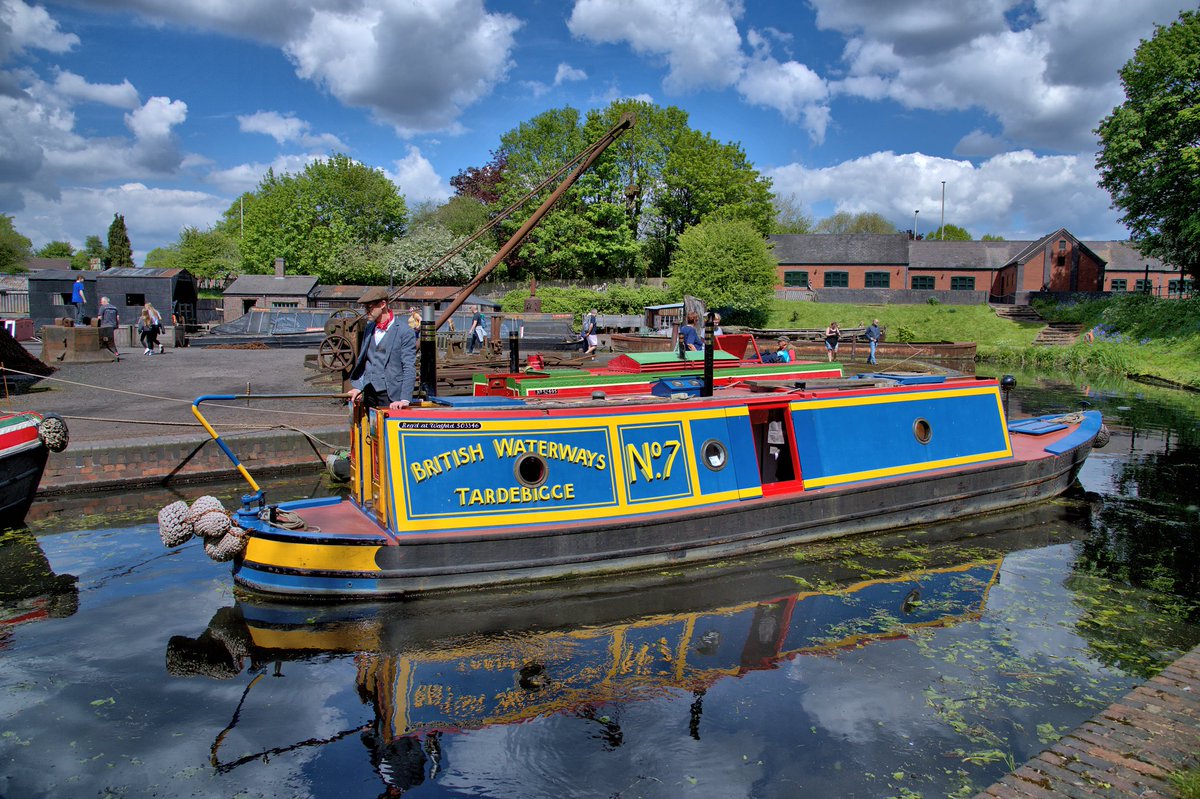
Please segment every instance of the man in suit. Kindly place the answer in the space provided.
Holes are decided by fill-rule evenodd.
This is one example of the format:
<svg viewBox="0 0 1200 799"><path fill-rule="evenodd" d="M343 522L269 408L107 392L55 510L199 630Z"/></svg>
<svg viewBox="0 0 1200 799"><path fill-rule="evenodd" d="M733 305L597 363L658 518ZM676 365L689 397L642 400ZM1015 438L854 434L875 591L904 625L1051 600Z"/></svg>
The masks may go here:
<svg viewBox="0 0 1200 799"><path fill-rule="evenodd" d="M370 288L358 301L363 305L368 321L356 363L350 374L352 387L348 393L352 404L362 401L367 408L402 409L410 405L415 381L416 333L404 320L398 320L389 307L389 292L383 288Z"/></svg>

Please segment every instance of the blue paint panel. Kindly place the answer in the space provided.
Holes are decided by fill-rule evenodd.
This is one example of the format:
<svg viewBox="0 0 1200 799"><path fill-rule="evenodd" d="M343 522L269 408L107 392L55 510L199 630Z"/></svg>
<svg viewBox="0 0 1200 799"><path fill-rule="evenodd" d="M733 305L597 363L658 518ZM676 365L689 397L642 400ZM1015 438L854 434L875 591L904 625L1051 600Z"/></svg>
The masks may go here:
<svg viewBox="0 0 1200 799"><path fill-rule="evenodd" d="M1036 436L1047 434L1051 432L1055 432L1066 428L1065 424L1046 421L1040 419L1028 419L1010 423L1008 426L1010 432L1018 433Z"/></svg>
<svg viewBox="0 0 1200 799"><path fill-rule="evenodd" d="M1087 411L1076 430L1056 442L1045 447L1045 451L1057 455L1064 453L1086 442L1092 441L1098 435L1102 425L1102 415L1097 411Z"/></svg>
<svg viewBox="0 0 1200 799"><path fill-rule="evenodd" d="M1004 451L1006 447L1003 422L995 395L987 393L975 395L949 394L928 399L828 407L805 410L802 405L792 415L805 480L968 457L978 453ZM914 422L922 418L930 424L932 436L928 444L920 444L914 433Z"/></svg>
<svg viewBox="0 0 1200 799"><path fill-rule="evenodd" d="M758 475L748 416L740 415L720 418L692 420L689 424L694 449L693 455L702 496L759 486ZM713 439L724 445L726 453L726 463L723 469L713 470L704 465L703 452L704 443Z"/></svg>
<svg viewBox="0 0 1200 799"><path fill-rule="evenodd" d="M612 456L607 430L600 428L514 432L469 430L421 431L400 428L397 432L402 453L401 462L407 464L404 486L410 519L425 519L472 514L522 513L539 514L574 508L614 506L617 502ZM545 465L545 477L539 486L523 485L517 477L517 464L525 455L536 455Z"/></svg>
<svg viewBox="0 0 1200 799"><path fill-rule="evenodd" d="M686 451L682 423L677 420L652 424L622 425L617 433L620 456L624 459L629 504L680 498L691 496L691 464L689 455Z"/></svg>

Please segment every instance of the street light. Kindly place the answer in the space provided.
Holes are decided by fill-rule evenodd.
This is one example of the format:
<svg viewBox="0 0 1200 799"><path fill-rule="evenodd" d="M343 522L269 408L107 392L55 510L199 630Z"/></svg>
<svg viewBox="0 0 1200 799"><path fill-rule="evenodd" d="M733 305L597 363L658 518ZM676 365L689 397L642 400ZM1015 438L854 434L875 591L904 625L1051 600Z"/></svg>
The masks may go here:
<svg viewBox="0 0 1200 799"><path fill-rule="evenodd" d="M941 222L940 222L938 239L943 241L944 231L944 220L945 198L945 189L946 181L942 180L941 183L942 190L941 205Z"/></svg>

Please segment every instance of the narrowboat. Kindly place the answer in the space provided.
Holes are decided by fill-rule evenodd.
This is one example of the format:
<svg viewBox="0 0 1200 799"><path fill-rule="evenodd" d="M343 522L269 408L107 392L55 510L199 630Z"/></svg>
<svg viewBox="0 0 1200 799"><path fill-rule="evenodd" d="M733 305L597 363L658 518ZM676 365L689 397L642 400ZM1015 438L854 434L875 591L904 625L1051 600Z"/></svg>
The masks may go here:
<svg viewBox="0 0 1200 799"><path fill-rule="evenodd" d="M60 417L29 412L2 412L0 416L0 529L21 526L36 493L50 451L60 452L67 446L67 427Z"/></svg>
<svg viewBox="0 0 1200 799"><path fill-rule="evenodd" d="M999 380L983 378L879 374L821 380L747 380L717 388L709 368L704 379L659 376L645 393L609 396L603 389L578 398L493 396L431 397L415 408L354 414L350 458L351 495L273 504L239 464L253 491L230 518L179 501L159 514L164 543L174 547L192 532L203 533L210 556L232 560L234 582L252 591L301 599L388 597L671 567L738 556L833 537L925 524L1024 505L1057 495L1070 485L1104 427L1097 411L1008 421ZM241 398L212 395L195 400L192 410L203 423L200 402ZM219 523L202 531L188 526L205 518ZM210 426L210 434L237 461Z"/></svg>

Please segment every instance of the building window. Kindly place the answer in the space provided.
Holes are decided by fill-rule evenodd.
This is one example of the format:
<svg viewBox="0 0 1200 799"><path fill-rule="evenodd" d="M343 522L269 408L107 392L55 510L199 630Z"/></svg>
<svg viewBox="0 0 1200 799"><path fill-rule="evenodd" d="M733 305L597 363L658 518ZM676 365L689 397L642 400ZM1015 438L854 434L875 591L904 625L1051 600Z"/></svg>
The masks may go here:
<svg viewBox="0 0 1200 799"><path fill-rule="evenodd" d="M1191 293L1193 287L1191 280L1181 279L1176 279L1168 281L1168 294L1175 294Z"/></svg>
<svg viewBox="0 0 1200 799"><path fill-rule="evenodd" d="M144 306L146 301L144 293L129 293L125 295L125 305L128 307L137 307Z"/></svg>
<svg viewBox="0 0 1200 799"><path fill-rule="evenodd" d="M71 305L71 292L64 293L55 293L51 295L52 305L55 306L67 306Z"/></svg>
<svg viewBox="0 0 1200 799"><path fill-rule="evenodd" d="M931 275L913 275L911 278L911 288L915 290L935 290L935 277Z"/></svg>
<svg viewBox="0 0 1200 799"><path fill-rule="evenodd" d="M299 307L299 302L276 301L272 301L271 306L274 309L294 309Z"/></svg>
<svg viewBox="0 0 1200 799"><path fill-rule="evenodd" d="M784 272L784 285L787 287L808 288L809 284L809 275L807 271L795 270L789 270Z"/></svg>
<svg viewBox="0 0 1200 799"><path fill-rule="evenodd" d="M1110 286L1110 291L1115 292L1128 292L1128 282L1124 279L1112 279Z"/></svg>
<svg viewBox="0 0 1200 799"><path fill-rule="evenodd" d="M1142 279L1136 280L1135 291L1146 293L1151 293L1152 289L1152 281Z"/></svg>
<svg viewBox="0 0 1200 799"><path fill-rule="evenodd" d="M973 291L975 288L975 278L972 276L951 276L951 290L956 291Z"/></svg>
<svg viewBox="0 0 1200 799"><path fill-rule="evenodd" d="M1059 252L1065 252L1066 248L1066 241L1061 239L1058 243L1059 247L1058 246Z"/></svg>
<svg viewBox="0 0 1200 799"><path fill-rule="evenodd" d="M840 287L844 288L848 287L849 283L848 277L850 273L843 271L829 271L824 273L824 288L831 288Z"/></svg>
<svg viewBox="0 0 1200 799"><path fill-rule="evenodd" d="M1066 260L1065 255L1059 254L1056 260L1058 266L1065 266Z"/></svg>
<svg viewBox="0 0 1200 799"><path fill-rule="evenodd" d="M867 272L865 275L865 288L890 288L890 274L887 272Z"/></svg>

